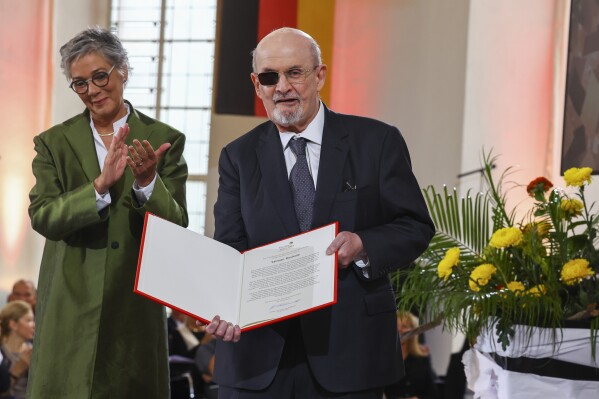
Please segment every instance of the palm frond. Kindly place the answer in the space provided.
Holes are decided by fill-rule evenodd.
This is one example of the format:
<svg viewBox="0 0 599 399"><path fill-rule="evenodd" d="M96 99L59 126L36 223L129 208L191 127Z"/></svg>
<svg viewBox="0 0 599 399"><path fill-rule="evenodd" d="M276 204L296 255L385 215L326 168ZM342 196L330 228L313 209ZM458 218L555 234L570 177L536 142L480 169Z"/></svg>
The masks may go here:
<svg viewBox="0 0 599 399"><path fill-rule="evenodd" d="M488 242L490 231L490 198L486 194L478 193L471 195L470 190L464 198L459 199L456 188L449 190L445 185L443 193L439 193L432 185L423 191L432 218L437 230L429 248L422 257L435 256L438 252L439 247L443 245L447 248L450 243L471 254L481 254Z"/></svg>

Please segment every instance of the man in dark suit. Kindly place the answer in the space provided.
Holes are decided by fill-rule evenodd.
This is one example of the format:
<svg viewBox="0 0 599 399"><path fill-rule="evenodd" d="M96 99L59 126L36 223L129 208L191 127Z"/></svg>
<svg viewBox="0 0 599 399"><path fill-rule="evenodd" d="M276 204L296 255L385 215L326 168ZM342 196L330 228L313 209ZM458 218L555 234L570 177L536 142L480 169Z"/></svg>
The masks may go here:
<svg viewBox="0 0 599 399"><path fill-rule="evenodd" d="M371 119L334 113L320 101L319 92L325 83L326 65L322 64L318 45L310 36L296 29L283 28L266 35L254 52L252 80L257 94L263 102L270 120L224 147L219 162L220 181L215 211L215 238L241 251L275 241L335 221L339 222L339 233L327 249L329 256L337 252L339 265L337 303L333 306L241 334L239 328L216 316L206 328L217 337L215 378L219 384L219 398L381 398L384 386L397 380L403 369L395 315L395 297L387 273L411 264L427 246L435 230L411 167L406 143L395 127ZM296 141L307 143L305 150L299 149ZM309 184L301 186L307 174Z"/></svg>

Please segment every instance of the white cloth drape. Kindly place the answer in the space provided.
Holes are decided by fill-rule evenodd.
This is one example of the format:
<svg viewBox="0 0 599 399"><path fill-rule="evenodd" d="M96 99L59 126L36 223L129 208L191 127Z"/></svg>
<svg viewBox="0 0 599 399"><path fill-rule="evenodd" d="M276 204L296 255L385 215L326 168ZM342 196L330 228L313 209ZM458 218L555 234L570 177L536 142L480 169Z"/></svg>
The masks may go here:
<svg viewBox="0 0 599 399"><path fill-rule="evenodd" d="M473 390L475 399L597 399L599 395L599 381L578 381L539 376L534 374L521 373L504 370L487 354L481 352L476 349L471 349L464 354L463 361L469 389Z"/></svg>
<svg viewBox="0 0 599 399"><path fill-rule="evenodd" d="M548 377L505 370L495 362L489 353L495 353L501 356L512 358L524 357L533 358L551 358L582 365L593 367L597 367L597 361L592 359L589 330L583 329L569 329L557 330L554 337L552 330L547 329L535 328L531 336L529 327L521 326L516 326L516 334L509 347L504 350L496 343L497 339L492 329L480 335L474 348L465 353L462 360L464 365L469 388L473 391L475 399L533 399L537 398L542 399L560 398L595 399L599 396L599 381L579 381ZM560 343L555 346L554 342Z"/></svg>
<svg viewBox="0 0 599 399"><path fill-rule="evenodd" d="M552 329L534 328L531 335L531 327L518 325L515 329L516 333L510 345L503 351L492 328L480 335L477 340L476 347L482 353L496 353L501 356L515 358L519 357L538 358L550 358L592 367L597 367L597 361L593 360L590 348L591 343L589 330L569 328L553 331ZM599 353L599 339L597 347Z"/></svg>

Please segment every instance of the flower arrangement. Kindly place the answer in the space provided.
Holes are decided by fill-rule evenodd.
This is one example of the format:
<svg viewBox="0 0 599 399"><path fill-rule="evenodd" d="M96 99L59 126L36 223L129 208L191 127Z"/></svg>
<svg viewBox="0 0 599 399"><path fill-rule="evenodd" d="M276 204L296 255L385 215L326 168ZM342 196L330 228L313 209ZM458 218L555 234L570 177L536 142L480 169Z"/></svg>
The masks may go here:
<svg viewBox="0 0 599 399"><path fill-rule="evenodd" d="M516 209L509 211L506 206L506 194L503 190L504 182L514 169L508 168L495 183L492 172L496 158L484 153L482 170L488 191L459 199L456 190L449 190L446 186L441 193L431 187L424 189L425 197L437 231L429 247L417 261L415 267L406 272L398 271L391 277L395 280L399 309L416 311L433 325L443 323L444 327L463 332L472 343L482 330L494 326L499 342L505 350L515 333L514 326L518 324L551 328L563 328L566 320L585 320L589 322L593 349L599 326L599 278L599 252L596 248L598 215L592 214L593 206L587 203L584 192L591 179L592 170L588 168L573 168L565 172L566 189L557 188L546 178L540 177L532 181L525 187L532 203L524 216L517 219ZM516 185L510 189L524 189L524 185Z"/></svg>

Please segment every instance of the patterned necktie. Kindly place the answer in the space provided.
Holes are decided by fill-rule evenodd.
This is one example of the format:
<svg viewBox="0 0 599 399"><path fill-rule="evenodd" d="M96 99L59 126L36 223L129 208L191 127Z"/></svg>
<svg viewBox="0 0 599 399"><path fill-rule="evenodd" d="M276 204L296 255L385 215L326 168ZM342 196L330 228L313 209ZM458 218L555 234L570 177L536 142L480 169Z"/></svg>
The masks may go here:
<svg viewBox="0 0 599 399"><path fill-rule="evenodd" d="M290 173L290 183L294 196L294 204L297 218L301 232L309 230L312 220L315 192L314 182L310 173L306 157L306 148L307 140L303 138L289 140L289 145L296 158L296 162Z"/></svg>

